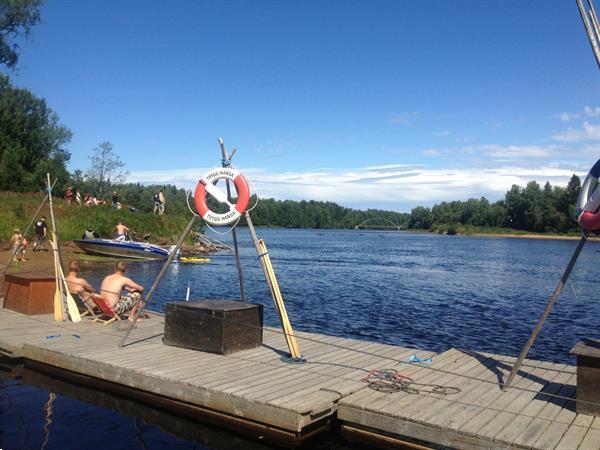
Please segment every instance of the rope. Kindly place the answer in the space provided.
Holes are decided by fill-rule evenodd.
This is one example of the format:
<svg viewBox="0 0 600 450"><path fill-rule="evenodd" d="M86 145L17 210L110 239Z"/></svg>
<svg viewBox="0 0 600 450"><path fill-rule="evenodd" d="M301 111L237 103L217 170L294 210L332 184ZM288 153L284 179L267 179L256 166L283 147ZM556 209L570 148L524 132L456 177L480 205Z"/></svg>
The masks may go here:
<svg viewBox="0 0 600 450"><path fill-rule="evenodd" d="M189 191L186 191L186 200L187 206L192 215L198 217L198 214L194 211L193 210L190 205L189 198L189 197L193 196L191 194L191 190L187 190Z"/></svg>
<svg viewBox="0 0 600 450"><path fill-rule="evenodd" d="M442 395L458 394L463 391L459 388L437 384L417 383L412 378L399 374L397 370L393 369L373 369L362 381L367 383L369 388L384 393L392 393L402 391L411 394L415 394L428 393Z"/></svg>
<svg viewBox="0 0 600 450"><path fill-rule="evenodd" d="M224 235L230 233L238 224L241 219L242 216L240 215L236 221L228 230L224 232L220 232L214 229L211 225L206 222L205 223L205 224L210 230L219 235Z"/></svg>

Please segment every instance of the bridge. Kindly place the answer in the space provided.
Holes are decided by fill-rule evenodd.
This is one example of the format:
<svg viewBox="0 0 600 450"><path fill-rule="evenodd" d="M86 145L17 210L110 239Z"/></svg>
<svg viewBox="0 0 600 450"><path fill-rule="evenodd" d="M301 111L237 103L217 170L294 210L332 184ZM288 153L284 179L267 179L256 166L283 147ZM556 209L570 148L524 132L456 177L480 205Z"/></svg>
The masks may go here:
<svg viewBox="0 0 600 450"><path fill-rule="evenodd" d="M407 227L408 221L400 225L388 219L380 217L375 218L371 218L364 221L354 227L355 230L364 229L392 229L398 231L402 229Z"/></svg>

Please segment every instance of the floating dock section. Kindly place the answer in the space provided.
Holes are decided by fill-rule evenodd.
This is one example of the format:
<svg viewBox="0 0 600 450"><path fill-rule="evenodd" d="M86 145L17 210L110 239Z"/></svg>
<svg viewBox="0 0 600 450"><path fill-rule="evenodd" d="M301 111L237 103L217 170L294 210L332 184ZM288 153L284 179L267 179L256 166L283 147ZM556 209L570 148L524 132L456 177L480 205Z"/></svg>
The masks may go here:
<svg viewBox="0 0 600 450"><path fill-rule="evenodd" d="M0 350L10 355L23 357L31 368L77 384L83 384L138 400L191 417L285 445L297 445L317 434L338 425L343 437L389 446L410 444L413 448L444 447L466 449L483 448L600 449L600 418L575 413L574 398L576 374L573 366L526 360L511 389L502 392L500 385L510 371L513 358L453 349L440 354L395 346L298 331L297 336L307 364L290 364L280 358L288 353L286 343L280 329L265 327L262 347L223 356L163 345L164 316L155 313L137 325L125 347L116 348L129 323L116 322L106 326L85 320L80 323L55 322L50 314L30 316L0 308ZM392 368L415 381L409 391L381 392L371 389L363 380L370 370ZM445 395L430 392L434 386L456 388L457 393ZM414 353L421 360L432 358L431 362L406 364Z"/></svg>

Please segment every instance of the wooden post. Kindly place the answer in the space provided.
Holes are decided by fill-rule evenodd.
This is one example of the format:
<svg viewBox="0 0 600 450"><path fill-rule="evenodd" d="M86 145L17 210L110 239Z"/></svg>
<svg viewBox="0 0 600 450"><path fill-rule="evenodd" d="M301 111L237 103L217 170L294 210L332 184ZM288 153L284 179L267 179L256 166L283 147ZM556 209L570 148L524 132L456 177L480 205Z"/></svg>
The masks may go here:
<svg viewBox="0 0 600 450"><path fill-rule="evenodd" d="M55 269L60 297L60 315L55 309L54 315L56 320L66 320L66 314L64 301L65 297L63 284L59 278L59 274L58 269L61 264L60 258L58 237L56 233L56 227L52 199L52 188L50 182L50 176L47 172L47 181L48 197L51 220L52 234L53 245L52 246L54 258Z"/></svg>
<svg viewBox="0 0 600 450"><path fill-rule="evenodd" d="M518 359L513 367L509 376L502 389L507 389L510 385L532 345L539 334L553 306L559 298L563 288L587 240L587 234L584 230L582 237L567 266L546 307L529 339L523 348Z"/></svg>
<svg viewBox="0 0 600 450"><path fill-rule="evenodd" d="M236 259L236 263L238 272L240 289L242 300L246 304L246 294L244 284L242 268L239 253L238 245L236 228L234 226L232 229L232 236L234 247L234 251ZM224 141L221 137L217 140L219 142L222 154L222 166L226 167L227 163L233 156L234 151L231 156L228 154L226 149L224 145ZM229 180L226 180L227 198L228 201L231 202L231 192Z"/></svg>
<svg viewBox="0 0 600 450"><path fill-rule="evenodd" d="M273 269L264 241L258 239L252 221L248 212L246 212L245 216L249 230L262 266L268 284L277 309L290 354L291 358L298 361L302 361L303 359L298 346L294 332L288 318L283 300Z"/></svg>
<svg viewBox="0 0 600 450"><path fill-rule="evenodd" d="M137 309L134 320L130 322L129 327L117 347L121 348L135 325L145 306L148 303L171 263L176 256L178 251L186 237L192 228L197 217L195 214L186 227L167 259L147 294Z"/></svg>

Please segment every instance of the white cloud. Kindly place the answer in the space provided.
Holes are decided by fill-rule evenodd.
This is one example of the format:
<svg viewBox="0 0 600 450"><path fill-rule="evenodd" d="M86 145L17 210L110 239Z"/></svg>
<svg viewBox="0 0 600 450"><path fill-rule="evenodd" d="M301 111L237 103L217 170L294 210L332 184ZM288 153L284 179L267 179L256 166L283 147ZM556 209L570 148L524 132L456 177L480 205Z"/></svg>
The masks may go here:
<svg viewBox="0 0 600 450"><path fill-rule="evenodd" d="M565 112L560 113L552 117L554 117L564 122L569 122L583 118L596 118L600 117L600 107L595 107L585 106L582 112L573 113Z"/></svg>
<svg viewBox="0 0 600 450"><path fill-rule="evenodd" d="M435 169L422 166L391 164L386 166L356 168L351 170L334 169L300 172L278 172L254 168L245 169L244 173L250 184L251 190L263 198L334 201L340 204L359 208L382 207L403 210L419 205L429 205L443 201L457 200L483 196L493 200L503 197L512 184L524 185L531 180L536 180L541 184L550 179L553 185L566 185L573 172L572 168L547 165L536 167L509 165L493 168L476 167ZM188 189L194 189L197 181L208 168L196 168L179 170L132 172L128 181L144 183L170 183Z"/></svg>
<svg viewBox="0 0 600 450"><path fill-rule="evenodd" d="M572 128L570 127L566 130L560 133L558 133L552 136L552 139L563 142L579 142L589 140L600 140L600 125L595 125L585 121L581 128Z"/></svg>
<svg viewBox="0 0 600 450"><path fill-rule="evenodd" d="M582 115L578 113L570 113L564 112L554 116L564 122L568 122L579 119Z"/></svg>
<svg viewBox="0 0 600 450"><path fill-rule="evenodd" d="M444 131L434 132L433 131L432 135L437 136L447 136L451 133L447 130L442 130Z"/></svg>
<svg viewBox="0 0 600 450"><path fill-rule="evenodd" d="M591 117L595 118L600 117L600 107L595 107L595 108L587 106L585 107L584 108L584 113L587 117Z"/></svg>
<svg viewBox="0 0 600 450"><path fill-rule="evenodd" d="M497 145L482 145L484 146L472 147L472 148L485 154L492 157L516 159L529 158L546 158L551 156L556 153L557 148L552 146L545 146L526 145L522 146L514 145L503 146Z"/></svg>
<svg viewBox="0 0 600 450"><path fill-rule="evenodd" d="M404 112L400 113L396 113L390 114L390 119L392 123L400 124L405 125L410 125L413 121L419 117L420 113L418 112Z"/></svg>
<svg viewBox="0 0 600 450"><path fill-rule="evenodd" d="M435 156L439 156L443 153L440 150L431 148L433 149L427 149L422 151L422 154L426 156L435 157Z"/></svg>

